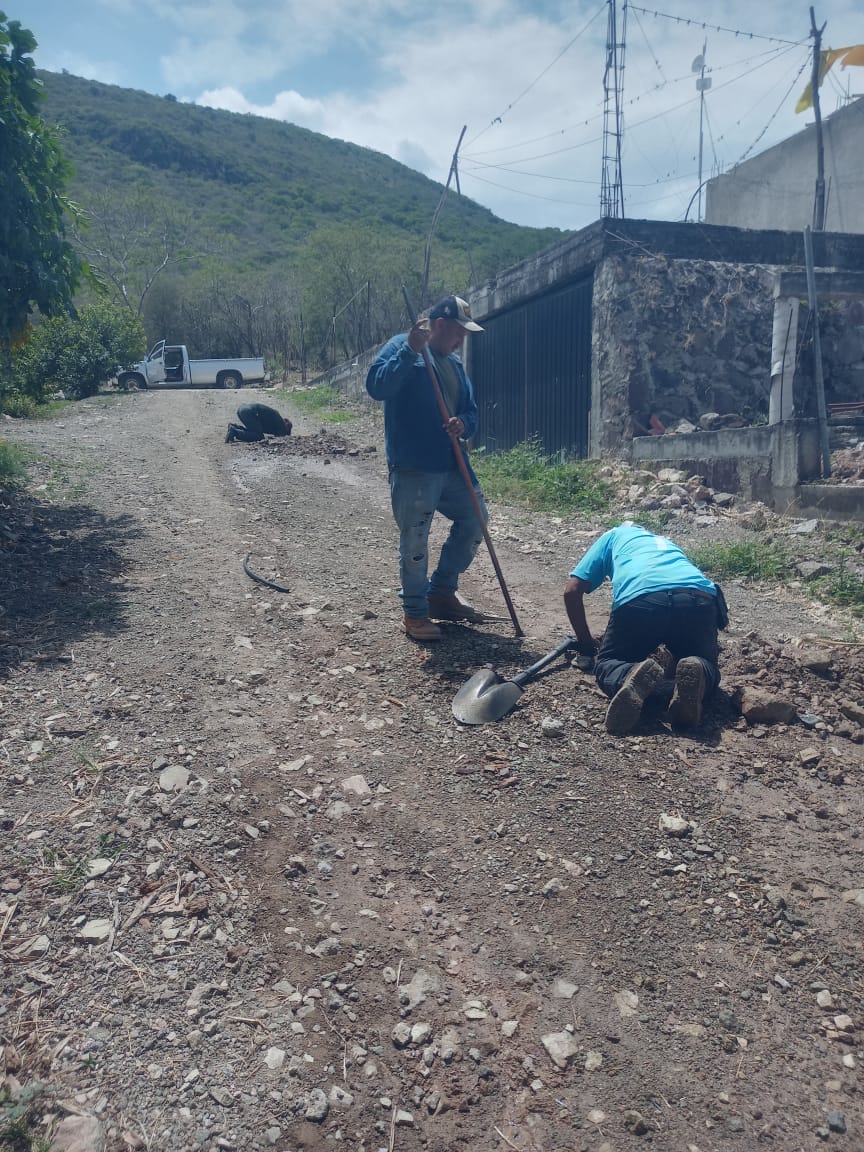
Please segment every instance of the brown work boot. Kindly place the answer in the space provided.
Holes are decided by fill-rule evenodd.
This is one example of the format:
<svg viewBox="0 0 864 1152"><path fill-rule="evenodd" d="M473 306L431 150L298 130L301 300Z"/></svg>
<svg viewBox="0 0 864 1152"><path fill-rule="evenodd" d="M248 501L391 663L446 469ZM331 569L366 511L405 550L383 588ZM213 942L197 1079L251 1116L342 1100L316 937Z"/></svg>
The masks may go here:
<svg viewBox="0 0 864 1152"><path fill-rule="evenodd" d="M657 662L649 658L635 665L628 673L622 686L610 702L606 712L605 723L606 731L612 735L623 735L630 732L639 721L644 702L664 679L663 670Z"/></svg>
<svg viewBox="0 0 864 1152"><path fill-rule="evenodd" d="M482 618L482 614L469 605L460 600L455 591L434 590L428 594L429 614L431 618L440 620L457 621L463 620L478 621Z"/></svg>
<svg viewBox="0 0 864 1152"><path fill-rule="evenodd" d="M414 640L424 642L442 640L442 630L427 617L414 617L404 616L403 621L403 626L407 635Z"/></svg>
<svg viewBox="0 0 864 1152"><path fill-rule="evenodd" d="M668 718L673 726L691 728L700 726L702 715L702 707L705 691L705 673L702 661L695 657L686 657L678 661L675 677L675 687L668 711Z"/></svg>

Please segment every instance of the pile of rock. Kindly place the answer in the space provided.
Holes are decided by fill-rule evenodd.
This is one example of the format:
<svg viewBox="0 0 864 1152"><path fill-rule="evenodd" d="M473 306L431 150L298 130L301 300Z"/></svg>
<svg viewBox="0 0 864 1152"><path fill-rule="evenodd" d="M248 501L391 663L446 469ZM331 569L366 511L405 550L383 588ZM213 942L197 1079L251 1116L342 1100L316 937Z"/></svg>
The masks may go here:
<svg viewBox="0 0 864 1152"><path fill-rule="evenodd" d="M684 511L703 512L715 509L730 508L736 499L733 493L716 491L707 485L703 476L689 475L686 471L670 468L662 468L656 474L648 470L635 470L630 475L631 482L627 492L627 502L632 506L644 510L674 509Z"/></svg>
<svg viewBox="0 0 864 1152"><path fill-rule="evenodd" d="M681 419L673 426L665 428L666 434L678 435L694 433L700 431L715 431L723 429L747 427L751 422L738 413L725 413L709 412L701 415L697 425L686 419Z"/></svg>

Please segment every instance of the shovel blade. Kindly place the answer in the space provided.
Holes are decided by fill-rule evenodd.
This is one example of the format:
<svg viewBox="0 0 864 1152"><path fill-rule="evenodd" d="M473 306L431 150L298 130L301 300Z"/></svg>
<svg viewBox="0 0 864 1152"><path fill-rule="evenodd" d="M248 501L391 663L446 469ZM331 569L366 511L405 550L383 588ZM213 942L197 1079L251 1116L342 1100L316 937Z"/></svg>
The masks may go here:
<svg viewBox="0 0 864 1152"><path fill-rule="evenodd" d="M459 722L468 725L478 725L494 722L506 715L521 698L522 690L520 686L511 681L503 681L494 671L486 669L476 673L459 689L452 703L452 713Z"/></svg>

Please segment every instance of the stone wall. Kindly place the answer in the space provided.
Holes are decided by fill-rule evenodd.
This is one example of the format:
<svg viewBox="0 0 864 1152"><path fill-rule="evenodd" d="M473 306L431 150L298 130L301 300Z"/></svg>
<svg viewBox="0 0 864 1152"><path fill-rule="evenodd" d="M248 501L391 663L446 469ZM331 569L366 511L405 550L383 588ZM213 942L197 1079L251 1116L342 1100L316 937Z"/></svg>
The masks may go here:
<svg viewBox="0 0 864 1152"><path fill-rule="evenodd" d="M864 402L864 299L839 299L819 302L819 316L826 403L853 402ZM800 328L804 342L799 357L800 370L812 380L813 365L809 331L803 321Z"/></svg>
<svg viewBox="0 0 864 1152"><path fill-rule="evenodd" d="M595 271L593 306L592 367L592 448L601 455L626 455L631 437L648 432L651 415L668 428L685 418L695 424L704 412L739 413L755 422L767 418L770 382L774 268L698 260L672 260L662 254L606 257Z"/></svg>

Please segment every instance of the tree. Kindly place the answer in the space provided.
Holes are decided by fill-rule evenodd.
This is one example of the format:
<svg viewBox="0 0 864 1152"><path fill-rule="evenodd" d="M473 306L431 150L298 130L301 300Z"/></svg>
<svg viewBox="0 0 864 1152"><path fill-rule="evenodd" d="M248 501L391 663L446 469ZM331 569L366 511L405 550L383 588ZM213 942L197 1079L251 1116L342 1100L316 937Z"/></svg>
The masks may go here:
<svg viewBox="0 0 864 1152"><path fill-rule="evenodd" d="M87 204L76 225L75 238L79 249L86 255L95 274L119 304L123 304L136 315L142 315L149 294L155 282L168 268L194 258L188 243L194 227L184 213L167 207L155 194L146 189L123 190L115 188L109 193L99 193Z"/></svg>
<svg viewBox="0 0 864 1152"><path fill-rule="evenodd" d="M68 399L88 397L95 394L101 384L114 377L120 368L129 367L143 356L147 348L142 321L126 308L104 301L82 308L76 316L65 314L44 321L35 327L26 345L16 357L15 376L17 390L33 399L41 400L54 391L61 390Z"/></svg>
<svg viewBox="0 0 864 1152"><path fill-rule="evenodd" d="M32 33L0 12L0 217L0 405L4 383L11 377L12 349L22 339L34 307L48 317L68 306L80 275L82 265L74 249L67 240L64 215L71 206L64 193L70 171L60 149L57 133L44 122L39 113L42 90L31 55L37 45Z"/></svg>

